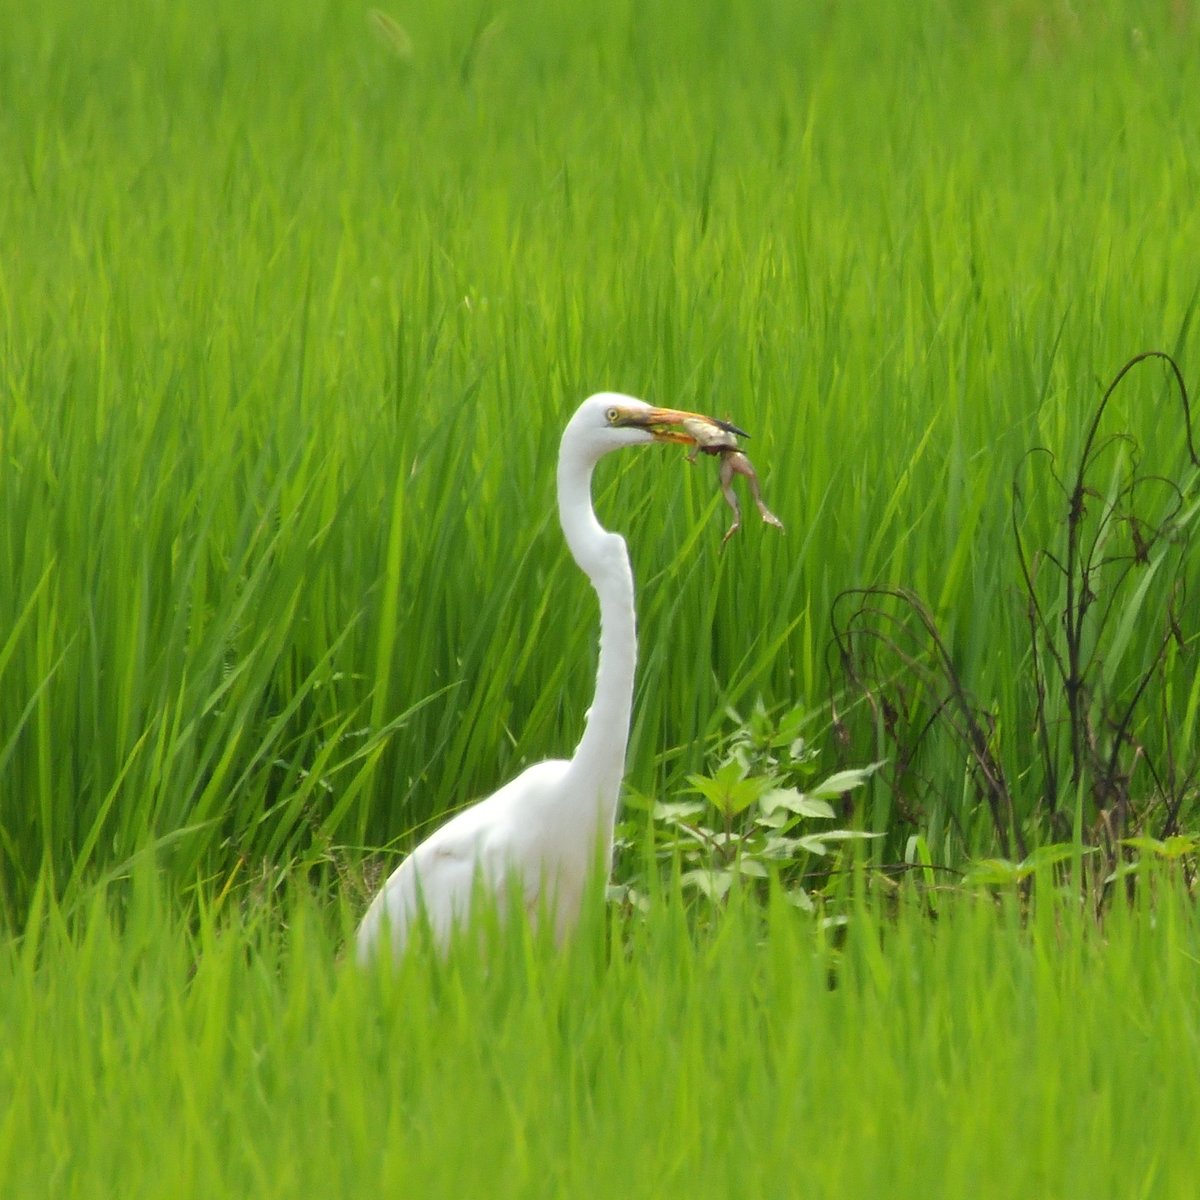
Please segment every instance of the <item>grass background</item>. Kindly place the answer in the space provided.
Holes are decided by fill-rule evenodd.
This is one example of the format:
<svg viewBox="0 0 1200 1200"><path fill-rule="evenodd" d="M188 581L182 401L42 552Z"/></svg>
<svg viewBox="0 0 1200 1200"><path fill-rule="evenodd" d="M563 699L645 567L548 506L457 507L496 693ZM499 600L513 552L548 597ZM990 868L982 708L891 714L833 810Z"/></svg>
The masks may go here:
<svg viewBox="0 0 1200 1200"><path fill-rule="evenodd" d="M614 5L596 13L452 3L398 16L412 43L400 56L354 5L172 7L148 3L100 14L64 3L3 16L0 141L11 170L0 198L0 381L4 405L0 507L0 819L4 909L18 919L43 868L61 889L156 842L181 883L260 863L381 845L574 741L590 693L594 632L587 586L563 554L552 511L552 464L561 423L583 393L607 387L733 416L755 434L752 449L789 536L752 529L721 559L714 481L664 455L604 466L599 507L631 539L643 648L629 778L640 791L669 791L698 766L728 703L825 704L829 606L842 587L894 583L918 589L942 621L960 669L996 720L1026 816L1039 795L1027 763L1028 649L1011 540L1009 482L1031 445L1070 455L1104 381L1135 351L1156 346L1193 356L1197 234L1194 23L1186 7L998 5L730 6ZM1131 429L1156 470L1178 471L1182 437L1161 373L1141 372L1119 396L1112 427ZM935 765L932 824L971 823L953 756ZM1193 672L1176 679L1174 734L1186 757L1199 701ZM1061 525L1061 503L1035 489L1028 519L1037 530Z"/></svg>
<svg viewBox="0 0 1200 1200"><path fill-rule="evenodd" d="M669 4L448 3L391 11L410 44L388 43L361 7L342 3L93 6L58 0L0 10L0 907L6 927L0 1176L6 1194L92 1195L120 1176L131 1194L296 1194L321 1177L332 1195L370 1187L576 1194L594 1179L621 1179L627 1192L756 1191L805 1172L814 1194L1013 1192L1189 1194L1177 1154L1196 1118L1195 920L1182 899L1102 932L1055 908L1031 930L982 906L878 935L874 913L856 915L841 988L827 992L828 936L805 918L768 909L691 944L674 901L619 936L603 971L587 951L429 978L416 967L391 985L341 971L335 953L361 904L357 864L535 760L573 745L593 682L594 602L561 545L553 510L553 463L562 422L584 394L607 387L732 417L742 425L787 538L753 524L719 556L724 519L711 471L657 450L603 464L597 500L603 518L628 536L638 582L641 660L628 779L643 794L670 795L701 765L730 704L826 707L829 608L841 588L881 583L917 588L937 615L961 673L990 713L1023 820L1039 831L1027 638L1011 537L1010 482L1031 445L1075 453L1102 386L1132 353L1158 346L1193 369L1200 238L1197 19L1185 3ZM994 850L952 747L939 743L924 771L936 784L908 825L880 782L854 814L895 850L916 829L950 862ZM1132 375L1110 415L1157 471L1184 472L1177 404L1157 368ZM1200 696L1191 630L1167 665L1165 710L1141 715L1146 749L1193 753ZM1033 486L1024 519L1031 536L1050 537L1064 520L1059 497ZM1162 630L1137 622L1113 687L1127 686ZM288 881L303 873L325 887L318 899Z"/></svg>
<svg viewBox="0 0 1200 1200"><path fill-rule="evenodd" d="M377 976L334 961L339 939L326 899L291 895L285 905L207 912L186 933L153 877L142 871L120 915L95 894L75 933L52 911L40 938L2 950L0 1176L8 1196L133 1196L357 1196L367 1191L438 1196L735 1196L801 1192L806 1196L1191 1196L1196 1183L1192 1135L1200 1110L1200 1036L1195 999L1200 978L1200 926L1192 898L1169 886L1150 904L1116 909L1103 930L1071 901L1046 901L1030 923L1014 904L962 900L936 924L914 906L890 918L869 906L854 913L842 947L785 903L763 909L734 906L716 937L696 946L679 903L665 900L648 923L617 929L611 955L596 924L564 954L512 937L483 968L478 955L409 956L399 974Z"/></svg>

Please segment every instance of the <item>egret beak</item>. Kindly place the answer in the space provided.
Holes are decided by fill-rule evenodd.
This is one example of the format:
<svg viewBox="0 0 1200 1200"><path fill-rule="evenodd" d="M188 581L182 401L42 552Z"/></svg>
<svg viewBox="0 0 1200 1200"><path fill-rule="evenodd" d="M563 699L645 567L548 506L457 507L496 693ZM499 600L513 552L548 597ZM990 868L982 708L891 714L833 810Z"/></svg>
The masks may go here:
<svg viewBox="0 0 1200 1200"><path fill-rule="evenodd" d="M640 428L652 434L656 440L694 446L711 454L723 449L735 449L738 444L735 438L751 436L731 422L688 411L652 407L647 409L620 409L612 422L615 426Z"/></svg>
<svg viewBox="0 0 1200 1200"><path fill-rule="evenodd" d="M619 405L607 411L609 426L641 429L658 441L680 443L692 447L687 460L694 462L700 453L720 458L720 482L722 493L734 513L734 521L722 539L722 547L741 526L740 507L731 485L734 474L744 475L762 520L783 532L783 524L764 504L754 466L739 447L738 437L750 437L746 432L730 422L687 411L650 407L631 407Z"/></svg>

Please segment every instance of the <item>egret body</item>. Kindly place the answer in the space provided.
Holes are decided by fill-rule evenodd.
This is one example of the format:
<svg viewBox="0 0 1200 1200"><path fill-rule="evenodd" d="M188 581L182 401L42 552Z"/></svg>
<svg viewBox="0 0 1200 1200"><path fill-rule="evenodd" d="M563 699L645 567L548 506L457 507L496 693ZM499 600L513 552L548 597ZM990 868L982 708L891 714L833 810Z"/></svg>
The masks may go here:
<svg viewBox="0 0 1200 1200"><path fill-rule="evenodd" d="M694 445L705 430L734 428L698 414L652 407L645 402L610 392L589 397L569 420L561 440L557 473L558 512L569 551L597 593L601 615L597 680L582 737L571 759L535 763L490 796L459 812L410 852L374 898L357 932L357 954L366 963L383 947L399 956L423 911L436 944L445 946L455 925L466 920L477 885L499 898L503 910L508 885L516 887L532 920L543 914L553 920L556 938L564 938L577 920L587 879L596 864L610 865L614 825L627 748L637 654L633 578L624 539L600 526L591 503L591 479L598 460L610 451L664 440Z"/></svg>

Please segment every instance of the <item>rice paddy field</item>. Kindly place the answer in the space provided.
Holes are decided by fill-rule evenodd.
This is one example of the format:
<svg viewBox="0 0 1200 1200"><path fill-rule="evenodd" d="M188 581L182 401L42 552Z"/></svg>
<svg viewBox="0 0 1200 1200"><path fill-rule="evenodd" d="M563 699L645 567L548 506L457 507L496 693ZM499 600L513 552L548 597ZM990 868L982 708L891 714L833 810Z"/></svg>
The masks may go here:
<svg viewBox="0 0 1200 1200"><path fill-rule="evenodd" d="M0 1196L145 1196L1194 1196L1200 1100L1200 929L1193 875L1200 838L1200 571L1193 551L1200 467L1189 389L1199 378L1200 16L1188 2L722 3L449 0L383 12L340 1L97 5L51 0L0 12ZM517 927L441 958L418 946L396 970L358 971L343 951L379 875L444 815L577 740L595 671L595 604L557 529L552 482L559 434L580 398L611 389L737 421L785 537L748 516L729 546L714 465L661 446L613 457L596 475L599 516L627 537L637 581L640 663L614 890L561 952Z"/></svg>

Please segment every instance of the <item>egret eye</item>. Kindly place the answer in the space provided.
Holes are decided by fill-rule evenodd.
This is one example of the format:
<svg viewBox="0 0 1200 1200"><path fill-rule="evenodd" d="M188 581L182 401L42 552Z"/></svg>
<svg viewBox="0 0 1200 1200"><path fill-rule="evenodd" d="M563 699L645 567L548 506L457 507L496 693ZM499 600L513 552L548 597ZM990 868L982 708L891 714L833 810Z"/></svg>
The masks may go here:
<svg viewBox="0 0 1200 1200"><path fill-rule="evenodd" d="M615 407L610 407L606 413L606 419L610 425L615 425L617 422L620 415L619 410Z"/></svg>

